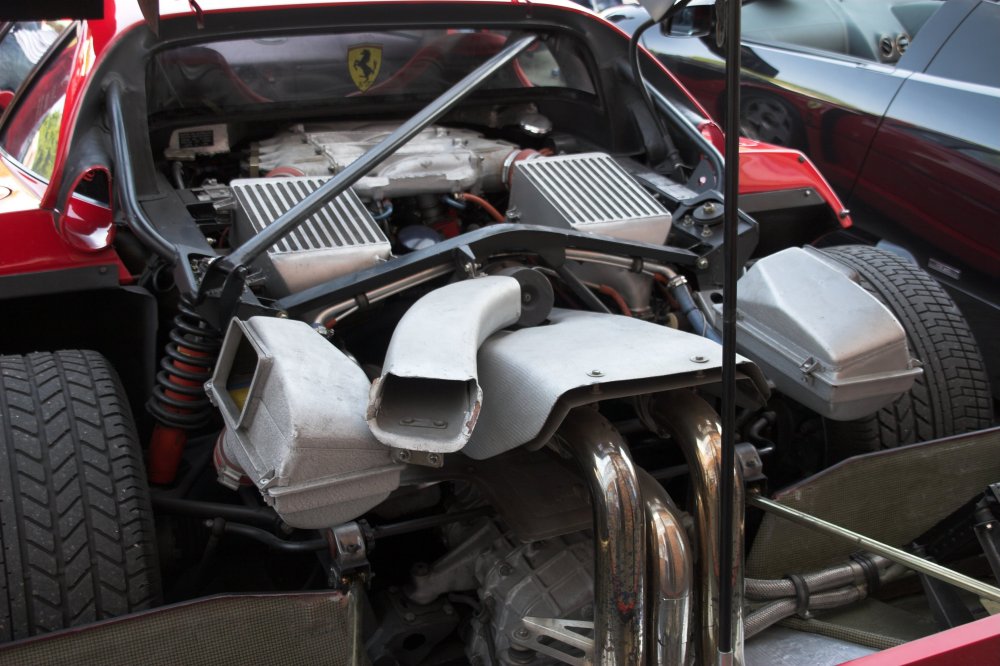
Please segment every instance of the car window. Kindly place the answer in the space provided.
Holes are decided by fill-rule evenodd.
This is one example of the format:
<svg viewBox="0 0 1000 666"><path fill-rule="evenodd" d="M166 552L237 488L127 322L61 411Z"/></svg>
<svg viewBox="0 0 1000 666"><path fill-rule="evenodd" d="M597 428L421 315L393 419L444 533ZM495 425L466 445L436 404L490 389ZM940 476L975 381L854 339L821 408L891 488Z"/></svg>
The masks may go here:
<svg viewBox="0 0 1000 666"><path fill-rule="evenodd" d="M987 3L982 3L968 16L934 58L927 70L928 74L956 80L995 87L1000 87L1000 27L1000 6Z"/></svg>
<svg viewBox="0 0 1000 666"><path fill-rule="evenodd" d="M500 50L508 42L508 32L458 29L434 29L260 38L213 42L163 51L152 60L150 74L150 113L194 109L232 109L246 106L331 101L347 98L422 97L438 95ZM485 83L485 89L565 88L594 95L595 87L575 40L555 38L535 45Z"/></svg>
<svg viewBox="0 0 1000 666"><path fill-rule="evenodd" d="M43 22L18 22L13 24L0 43L0 91L16 92L59 35L71 23L67 21L45 21Z"/></svg>
<svg viewBox="0 0 1000 666"><path fill-rule="evenodd" d="M943 0L760 0L744 5L742 16L742 33L745 40L812 50L889 64L895 63L905 52L923 25L943 5Z"/></svg>
<svg viewBox="0 0 1000 666"><path fill-rule="evenodd" d="M7 154L36 175L45 180L51 177L54 165L66 91L70 77L73 57L77 40L74 36L62 44L59 52L53 56L29 83L27 88L10 114L0 136L0 146Z"/></svg>

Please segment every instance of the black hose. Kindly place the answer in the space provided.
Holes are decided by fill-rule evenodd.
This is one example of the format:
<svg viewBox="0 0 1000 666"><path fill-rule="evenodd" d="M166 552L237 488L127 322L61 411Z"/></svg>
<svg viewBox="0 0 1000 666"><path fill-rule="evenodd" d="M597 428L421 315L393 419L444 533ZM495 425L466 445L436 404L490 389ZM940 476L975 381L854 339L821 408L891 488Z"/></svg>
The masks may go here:
<svg viewBox="0 0 1000 666"><path fill-rule="evenodd" d="M247 525L227 522L224 526L224 531L229 534L234 534L255 540L266 545L271 548L288 553L307 553L319 551L328 548L329 544L325 538L318 538L300 541L294 541L282 539L265 530Z"/></svg>
<svg viewBox="0 0 1000 666"><path fill-rule="evenodd" d="M710 326L704 314L696 305L685 278L681 276L677 276L669 281L667 286L679 305L681 310L696 333L721 344L722 340L718 333Z"/></svg>
<svg viewBox="0 0 1000 666"><path fill-rule="evenodd" d="M242 506L164 496L157 493L152 493L152 504L154 511L168 514L194 516L204 518L222 518L228 521L255 524L270 527L277 525L279 521L277 514L271 509L266 507L254 508Z"/></svg>
<svg viewBox="0 0 1000 666"><path fill-rule="evenodd" d="M493 515L494 511L489 505L477 508L458 512L441 514L381 525L371 527L372 537L376 539L400 535L480 517L485 517Z"/></svg>
<svg viewBox="0 0 1000 666"><path fill-rule="evenodd" d="M653 19L649 19L639 27L633 35L629 43L629 58L634 80L652 117L666 148L667 154L667 161L672 174L679 177L683 177L683 164L678 150L668 130L664 125L647 87L641 71L639 52L639 46L641 38L645 31L657 24ZM665 20L688 4L691 0L682 0L669 10L667 15L661 20Z"/></svg>
<svg viewBox="0 0 1000 666"><path fill-rule="evenodd" d="M580 279L564 264L555 269L558 274L571 290L573 294L579 298L590 310L607 314L611 313L610 309L592 293Z"/></svg>

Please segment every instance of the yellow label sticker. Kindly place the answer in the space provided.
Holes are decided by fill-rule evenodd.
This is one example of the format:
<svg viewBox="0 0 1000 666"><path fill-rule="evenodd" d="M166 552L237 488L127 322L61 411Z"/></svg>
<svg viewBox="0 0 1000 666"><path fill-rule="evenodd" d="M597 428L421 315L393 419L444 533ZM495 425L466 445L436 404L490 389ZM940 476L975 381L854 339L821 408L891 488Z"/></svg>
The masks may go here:
<svg viewBox="0 0 1000 666"><path fill-rule="evenodd" d="M368 90L374 83L378 76L382 62L382 46L377 44L364 44L351 47L348 51L348 66L351 78L354 83L361 92Z"/></svg>

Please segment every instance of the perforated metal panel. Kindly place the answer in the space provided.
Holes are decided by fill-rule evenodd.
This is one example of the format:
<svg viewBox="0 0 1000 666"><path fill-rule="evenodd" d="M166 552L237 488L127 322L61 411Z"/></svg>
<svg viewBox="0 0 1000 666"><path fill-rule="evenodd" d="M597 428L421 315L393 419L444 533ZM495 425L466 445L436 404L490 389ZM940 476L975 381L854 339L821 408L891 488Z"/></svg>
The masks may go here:
<svg viewBox="0 0 1000 666"><path fill-rule="evenodd" d="M174 666L180 664L328 664L332 666L351 666L369 664L361 640L360 590L345 594L326 592L279 595L244 595L220 596L172 605L146 612L18 642L0 647L0 666L49 666L57 664L86 664L90 666L119 666L123 664L143 664L147 666Z"/></svg>

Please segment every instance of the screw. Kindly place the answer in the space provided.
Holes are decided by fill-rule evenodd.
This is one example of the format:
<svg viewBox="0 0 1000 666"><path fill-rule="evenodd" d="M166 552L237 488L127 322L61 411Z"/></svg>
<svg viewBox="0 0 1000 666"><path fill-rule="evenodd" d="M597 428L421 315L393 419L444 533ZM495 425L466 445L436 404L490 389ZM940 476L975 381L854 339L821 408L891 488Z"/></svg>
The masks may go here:
<svg viewBox="0 0 1000 666"><path fill-rule="evenodd" d="M505 577L511 575L513 572L513 568L508 563L504 563L500 565L498 572L500 576Z"/></svg>
<svg viewBox="0 0 1000 666"><path fill-rule="evenodd" d="M715 212L715 204L712 202L708 202L703 205L703 212L710 215Z"/></svg>
<svg viewBox="0 0 1000 666"><path fill-rule="evenodd" d="M812 195L812 191L810 189L806 189L804 192L804 197L809 197Z"/></svg>
<svg viewBox="0 0 1000 666"><path fill-rule="evenodd" d="M447 425L447 422L444 420L438 419L433 421L433 425L439 427L443 427Z"/></svg>
<svg viewBox="0 0 1000 666"><path fill-rule="evenodd" d="M289 316L287 311L279 311L276 313L276 317L280 319L288 319Z"/></svg>
<svg viewBox="0 0 1000 666"><path fill-rule="evenodd" d="M701 236L704 237L709 237L713 235L713 232L710 226L706 225L704 225L701 232Z"/></svg>
<svg viewBox="0 0 1000 666"><path fill-rule="evenodd" d="M587 375L591 377L600 377L605 376L603 372L597 369L595 369L588 372Z"/></svg>
<svg viewBox="0 0 1000 666"><path fill-rule="evenodd" d="M405 450L399 450L396 454L397 459L402 462L407 462L410 458L410 452Z"/></svg>
<svg viewBox="0 0 1000 666"><path fill-rule="evenodd" d="M405 425L408 425L414 423L415 418L411 417L403 417L400 422Z"/></svg>
<svg viewBox="0 0 1000 666"><path fill-rule="evenodd" d="M408 612L403 615L405 621L410 622L414 622L416 618L416 615L412 612Z"/></svg>
<svg viewBox="0 0 1000 666"><path fill-rule="evenodd" d="M704 257L699 257L696 262L696 267L702 270L706 269L709 265L708 259Z"/></svg>
<svg viewBox="0 0 1000 666"><path fill-rule="evenodd" d="M697 363L704 363L708 362L708 358L702 355L695 355L690 358L691 361Z"/></svg>
<svg viewBox="0 0 1000 666"><path fill-rule="evenodd" d="M530 635L528 630L524 628L520 628L514 631L514 635L516 639L526 640Z"/></svg>
<svg viewBox="0 0 1000 666"><path fill-rule="evenodd" d="M427 462L431 465L438 465L440 462L440 455L433 453L427 454Z"/></svg>

